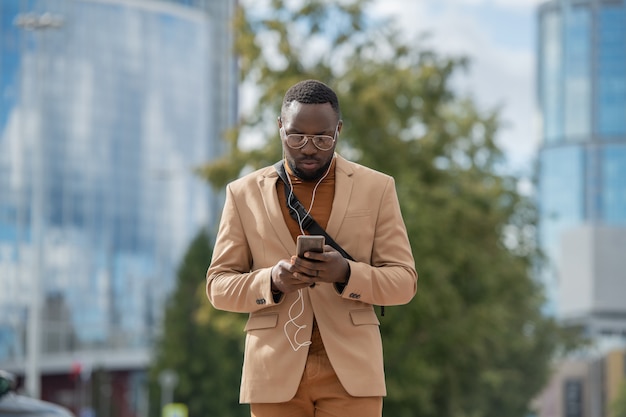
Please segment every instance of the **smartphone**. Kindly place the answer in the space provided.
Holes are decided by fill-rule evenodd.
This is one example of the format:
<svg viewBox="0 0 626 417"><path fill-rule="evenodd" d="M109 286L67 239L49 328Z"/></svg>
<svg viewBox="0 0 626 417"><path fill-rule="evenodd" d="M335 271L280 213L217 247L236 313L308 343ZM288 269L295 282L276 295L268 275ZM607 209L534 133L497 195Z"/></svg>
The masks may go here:
<svg viewBox="0 0 626 417"><path fill-rule="evenodd" d="M324 236L314 235L299 235L297 238L297 256L303 258L305 252L309 251L314 252L323 252L324 250L325 240Z"/></svg>

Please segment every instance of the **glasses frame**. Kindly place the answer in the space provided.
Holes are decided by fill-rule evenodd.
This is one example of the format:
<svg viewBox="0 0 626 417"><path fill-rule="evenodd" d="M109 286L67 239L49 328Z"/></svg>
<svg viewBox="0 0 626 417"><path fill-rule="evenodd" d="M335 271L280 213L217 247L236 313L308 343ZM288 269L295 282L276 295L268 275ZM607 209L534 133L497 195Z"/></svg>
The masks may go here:
<svg viewBox="0 0 626 417"><path fill-rule="evenodd" d="M334 136L324 135L310 135L298 133L291 134L287 134L283 127L280 128L281 135L283 136L288 147L292 149L301 149L306 146L310 139L313 144L318 150L323 151L327 151L331 150L336 143L338 132L338 128L339 124L338 122L335 129ZM317 143L315 139L320 137L332 139L332 144L328 149L320 148ZM302 144L298 146L293 146L289 144L289 136L302 136L305 138Z"/></svg>

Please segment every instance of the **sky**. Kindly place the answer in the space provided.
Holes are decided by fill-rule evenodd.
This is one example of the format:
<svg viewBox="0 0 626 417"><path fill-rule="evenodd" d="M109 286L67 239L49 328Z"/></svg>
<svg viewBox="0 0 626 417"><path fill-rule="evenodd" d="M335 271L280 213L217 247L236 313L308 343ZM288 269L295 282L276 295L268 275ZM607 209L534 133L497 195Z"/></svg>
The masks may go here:
<svg viewBox="0 0 626 417"><path fill-rule="evenodd" d="M539 141L538 109L536 102L535 69L536 57L536 8L543 0L375 0L371 14L395 18L408 36L424 33L430 33L429 44L439 53L457 56L464 55L470 59L469 71L459 76L459 91L471 95L480 109L487 110L501 108L501 120L504 124L498 136L498 142L507 157L507 169L516 175L530 176Z"/></svg>

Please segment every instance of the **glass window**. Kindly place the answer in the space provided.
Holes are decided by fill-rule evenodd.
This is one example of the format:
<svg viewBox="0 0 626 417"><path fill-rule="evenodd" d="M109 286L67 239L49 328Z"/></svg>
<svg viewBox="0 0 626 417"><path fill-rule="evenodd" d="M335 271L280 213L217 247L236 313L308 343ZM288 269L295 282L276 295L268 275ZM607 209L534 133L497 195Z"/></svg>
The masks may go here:
<svg viewBox="0 0 626 417"><path fill-rule="evenodd" d="M613 136L626 134L626 10L623 5L611 5L603 4L599 14L598 51L597 74L597 131L605 139L611 140Z"/></svg>
<svg viewBox="0 0 626 417"><path fill-rule="evenodd" d="M579 142L588 140L591 133L591 80L590 76L591 62L591 36L590 32L591 16L588 7L575 7L568 13L565 27L564 54L564 75L565 79L564 90L564 107L565 111L564 118L565 140L569 142Z"/></svg>
<svg viewBox="0 0 626 417"><path fill-rule="evenodd" d="M544 233L542 246L547 246L555 249L561 232L567 227L581 223L584 216L584 205L585 155L580 145L545 149L540 154L540 173L539 200L540 216Z"/></svg>
<svg viewBox="0 0 626 417"><path fill-rule="evenodd" d="M543 266L540 273L540 278L545 286L548 297L548 311L554 313L558 308L557 302L558 276L556 269L559 253L559 246L561 235L569 228L582 222L584 214L584 169L585 165L584 154L580 146L560 146L552 148L545 148L541 151L539 161L539 185L538 192L539 224L539 243L547 258L548 264Z"/></svg>
<svg viewBox="0 0 626 417"><path fill-rule="evenodd" d="M605 223L613 225L626 225L626 144L622 145L605 145L602 154L603 159L602 180L602 196L603 218Z"/></svg>
<svg viewBox="0 0 626 417"><path fill-rule="evenodd" d="M542 49L540 55L540 92L543 122L543 131L544 141L549 144L561 140L563 133L562 78L562 65L561 52L562 44L561 17L558 10L551 10L542 15L540 24L541 30L541 41Z"/></svg>

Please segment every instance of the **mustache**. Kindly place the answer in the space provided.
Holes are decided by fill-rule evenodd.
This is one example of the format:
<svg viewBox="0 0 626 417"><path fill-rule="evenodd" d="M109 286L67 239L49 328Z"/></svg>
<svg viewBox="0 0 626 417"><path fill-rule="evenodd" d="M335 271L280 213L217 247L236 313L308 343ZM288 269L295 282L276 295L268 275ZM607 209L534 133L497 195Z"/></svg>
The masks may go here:
<svg viewBox="0 0 626 417"><path fill-rule="evenodd" d="M297 162L320 162L320 159L318 158L307 156L303 157L301 157L297 159Z"/></svg>

